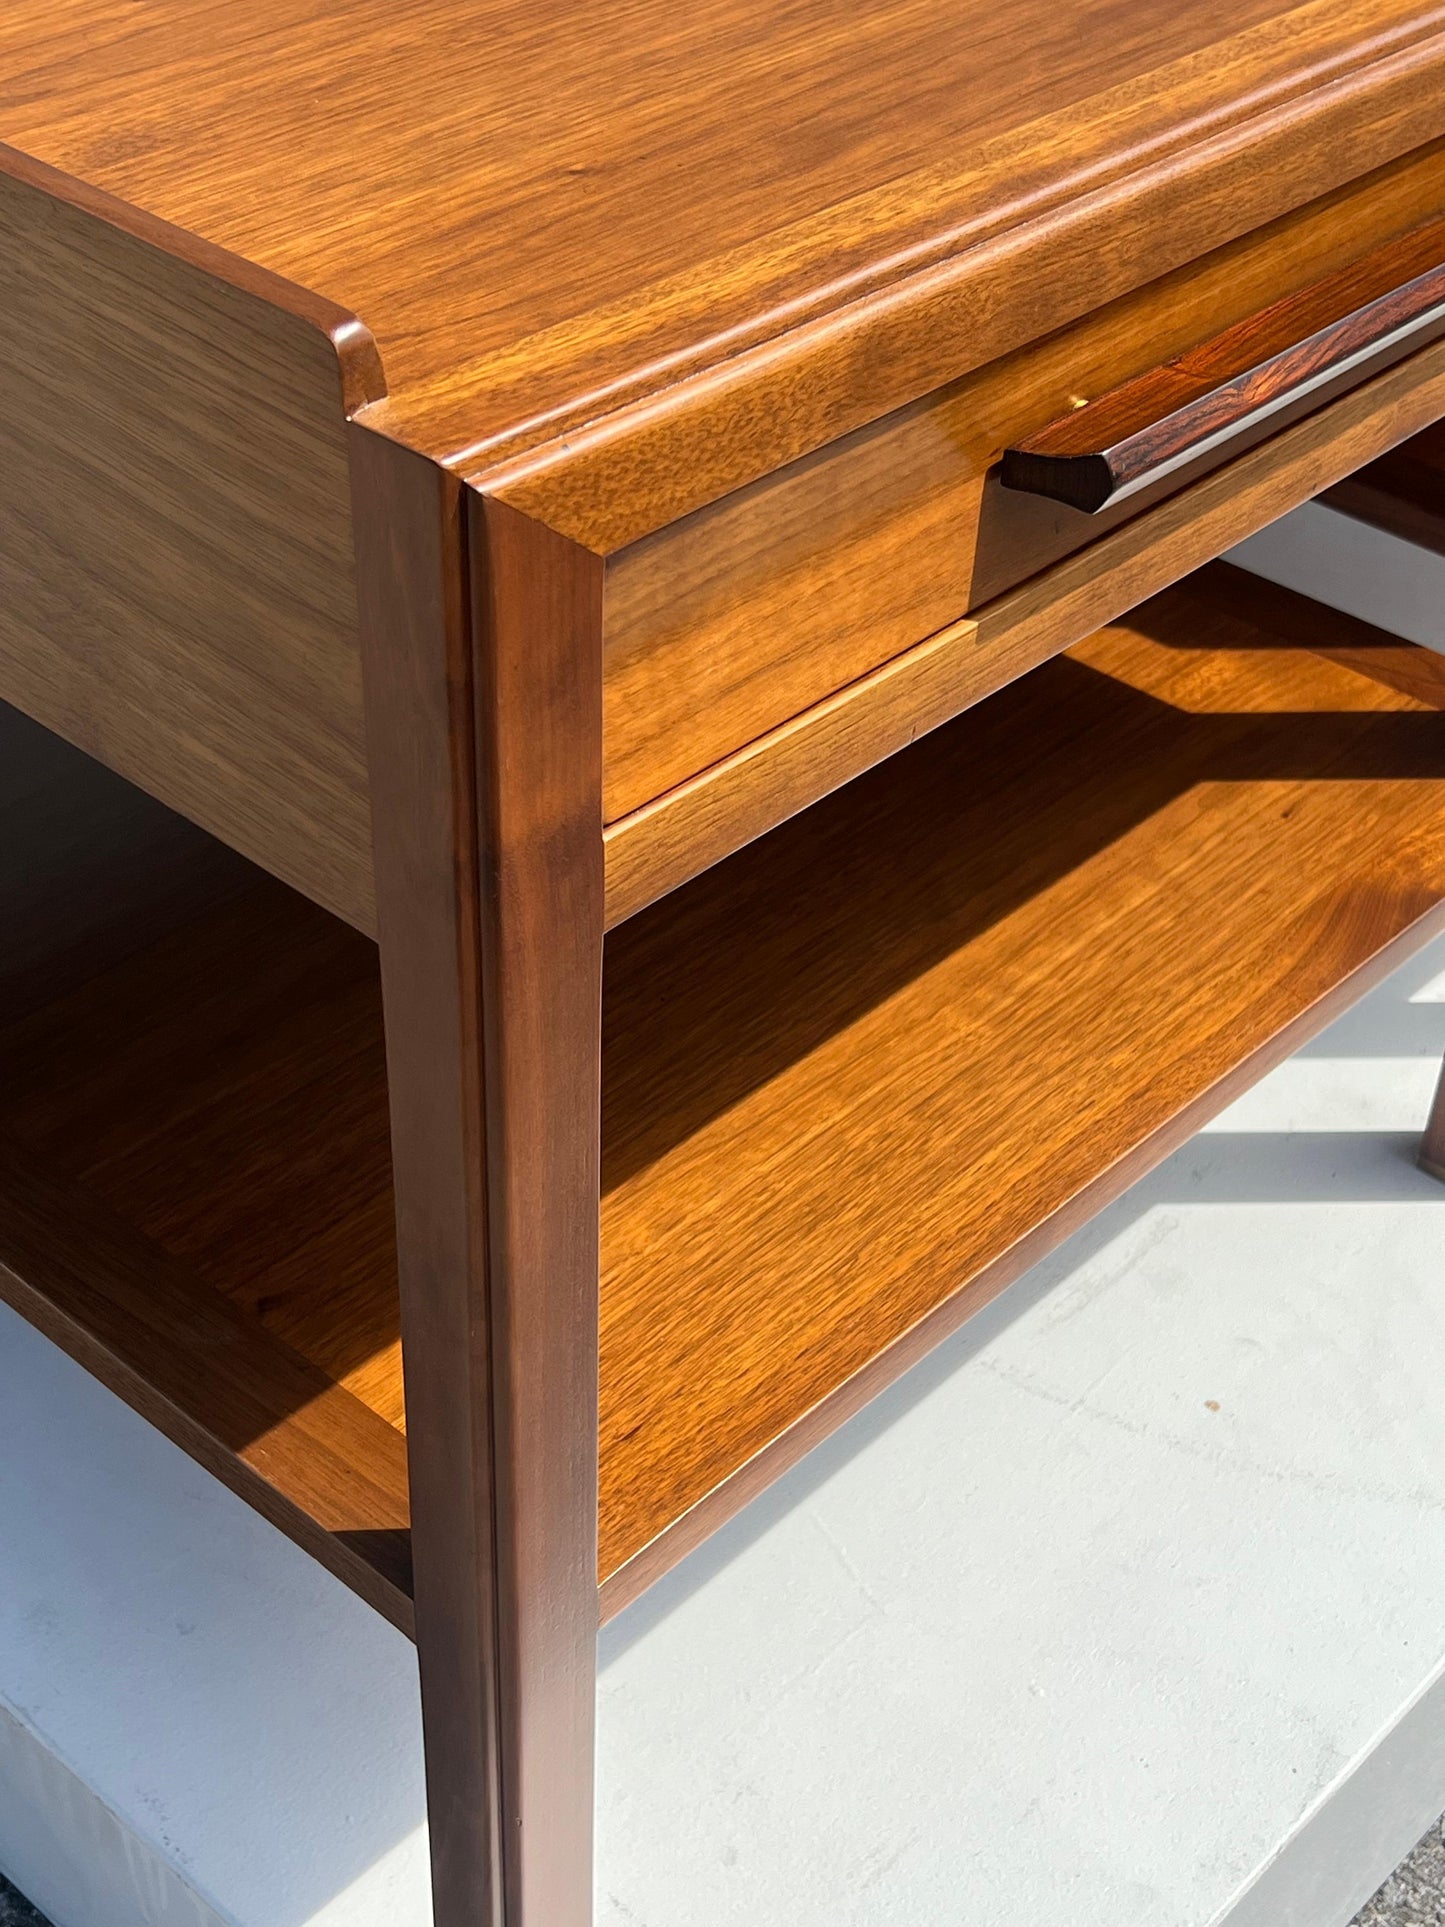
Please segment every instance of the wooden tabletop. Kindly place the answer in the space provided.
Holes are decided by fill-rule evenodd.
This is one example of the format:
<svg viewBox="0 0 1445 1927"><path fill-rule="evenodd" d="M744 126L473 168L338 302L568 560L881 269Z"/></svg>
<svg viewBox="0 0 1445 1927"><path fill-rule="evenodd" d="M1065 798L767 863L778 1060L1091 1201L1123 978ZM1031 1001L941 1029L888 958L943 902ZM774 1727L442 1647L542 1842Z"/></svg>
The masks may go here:
<svg viewBox="0 0 1445 1927"><path fill-rule="evenodd" d="M1016 0L1006 8L970 0L631 0L611 7L550 0L251 0L11 0L0 13L0 141L352 310L375 336L386 376L381 425L472 474L626 406L702 407L708 434L743 440L713 479L731 485L1256 224L1445 132L1445 10L1416 0L1172 0Z"/></svg>

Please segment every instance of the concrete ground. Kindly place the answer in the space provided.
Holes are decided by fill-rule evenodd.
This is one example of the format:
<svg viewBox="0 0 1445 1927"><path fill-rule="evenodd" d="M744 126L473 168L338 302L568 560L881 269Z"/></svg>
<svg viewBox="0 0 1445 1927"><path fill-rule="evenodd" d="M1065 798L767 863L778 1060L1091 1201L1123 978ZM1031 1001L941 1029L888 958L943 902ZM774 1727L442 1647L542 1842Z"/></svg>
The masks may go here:
<svg viewBox="0 0 1445 1927"><path fill-rule="evenodd" d="M1445 1927L1445 1818L1440 1820L1358 1915L1352 1927ZM1 1875L0 1875L0 1927L51 1927Z"/></svg>
<svg viewBox="0 0 1445 1927"><path fill-rule="evenodd" d="M903 1838L887 1802L899 1776L909 1802L915 1674L941 1706L935 1776L951 1791L925 1820L896 1906L878 1887L867 1920L960 1921L945 1890L978 1882L957 1838L959 1811L1008 1844L973 1922L1159 1927L1217 1919L1240 1870L1189 1886L1189 1869L1248 1836L1243 1873L1365 1754L1440 1655L1439 1599L1445 1581L1438 1190L1412 1166L1416 1134L1445 1042L1445 940L1274 1073L1041 1272L1040 1289L974 1321L943 1365L888 1396L889 1425L846 1439L610 1629L603 1677L604 1855L614 1887L642 1884L679 1833L666 1805L678 1760L693 1771L685 1817L699 1836L728 1822L729 1789L756 1797L738 1825L744 1847L769 1813L797 1814L807 1798L810 1825L784 1834L727 1919L839 1921L861 1888L856 1866L844 1865L824 1906L770 1912L758 1899L814 1853L823 1826L841 1859L852 1835ZM419 1803L419 1736L409 1646L29 1329L11 1319L11 1373L0 1388L0 1513L9 1612L0 1601L5 1687L42 1717L59 1754L92 1770L106 1814L127 1814L132 1856L156 1810L224 1899L213 1919L266 1926L391 1927L424 1919L425 1851L408 1798ZM1358 1927L1445 1927L1445 1839L1439 1821L1358 1916ZM605 1919L719 1927L728 1838L688 1840L692 1869L644 1909L608 1906ZM1018 1519L1031 1520L1023 1555L1051 1562L1043 1608L954 1629L971 1601L1016 1596ZM1331 1821L1321 1893L1349 1880L1380 1825ZM1093 1551L1084 1603L1114 1644L1097 1664L1065 1613L1081 1542ZM835 1633L860 1571L876 1608L843 1624L848 1668L808 1674L805 1657ZM60 1927L117 1927L99 1906L62 1901L57 1873L27 1879ZM1414 1757L1388 1807L1408 1822L1388 1830L1393 1854L1429 1812ZM1032 1457L1026 1414L997 1410L1027 1365L1045 1393L1045 1427ZM23 1808L0 1810L0 1862L19 1873L36 1855ZM1102 1781L1120 1785L1116 1838L1074 1827ZM1138 1855L1160 1870L1160 1890L1106 1905ZM865 1731L893 1771L871 1785L865 1767L837 1756ZM931 1573L971 1573L920 1631ZM1297 1904L1250 1921L1317 1927L1338 1914ZM123 1713L95 1727L96 1672L126 1698ZM1214 1422L1222 1406L1239 1435L1199 1444L1186 1425ZM37 1927L37 1916L0 1889L0 1927ZM1097 1422L1083 1470L1065 1457L1084 1420ZM278 1903L322 1863L321 1899ZM256 1867L243 1842L270 1825L277 1850ZM221 1781L195 1808L194 1786L213 1764ZM326 1728L302 1783L287 1772ZM119 1722L125 1757L96 1763ZM916 1903L916 1888L935 1875L944 1902ZM1008 1769L1020 1794L1002 1806L994 1783ZM1138 1516L1149 1544L1119 1543ZM1229 1716L1247 1689L1248 1733ZM1050 1700L1027 1724L1034 1685ZM986 1697L1010 1690L990 1724Z"/></svg>
<svg viewBox="0 0 1445 1927"><path fill-rule="evenodd" d="M1441 1819L1359 1914L1352 1927L1445 1927L1445 1818ZM0 1876L0 1927L50 1927L46 1921Z"/></svg>

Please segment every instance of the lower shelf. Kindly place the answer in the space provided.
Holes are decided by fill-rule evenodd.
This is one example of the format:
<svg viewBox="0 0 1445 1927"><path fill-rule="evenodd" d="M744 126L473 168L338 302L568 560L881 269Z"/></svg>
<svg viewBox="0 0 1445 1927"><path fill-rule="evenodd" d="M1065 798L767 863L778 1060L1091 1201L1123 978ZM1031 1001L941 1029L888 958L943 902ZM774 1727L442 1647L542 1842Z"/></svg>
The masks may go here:
<svg viewBox="0 0 1445 1927"><path fill-rule="evenodd" d="M1012 687L615 931L606 945L600 1578L605 1612L629 1599L767 1479L1445 920L1445 662L1216 564ZM377 964L367 941L152 808L135 806L136 832L108 865L116 914L75 919L73 891L39 892L0 1047L0 1290L393 1617L407 1623L405 1460ZM91 766L54 745L56 764L93 803ZM86 839L70 830L51 839L54 876ZM141 943L133 877L152 879ZM155 839L166 841L165 892L155 891Z"/></svg>
<svg viewBox="0 0 1445 1927"><path fill-rule="evenodd" d="M0 916L0 1294L398 1623L411 1626L409 1511L399 1383L395 1265L376 951L370 943L10 710L0 710Z"/></svg>

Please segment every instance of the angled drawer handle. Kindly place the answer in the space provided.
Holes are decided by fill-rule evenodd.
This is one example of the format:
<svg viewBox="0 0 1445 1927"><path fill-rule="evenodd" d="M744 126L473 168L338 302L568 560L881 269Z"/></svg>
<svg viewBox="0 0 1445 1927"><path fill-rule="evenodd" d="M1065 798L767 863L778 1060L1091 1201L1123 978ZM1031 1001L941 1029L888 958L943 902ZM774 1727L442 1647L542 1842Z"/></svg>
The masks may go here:
<svg viewBox="0 0 1445 1927"><path fill-rule="evenodd" d="M1079 408L1003 454L1000 479L1004 487L1057 500L1091 514L1112 507L1178 473L1181 481L1232 456L1445 333L1445 219L1422 226Z"/></svg>

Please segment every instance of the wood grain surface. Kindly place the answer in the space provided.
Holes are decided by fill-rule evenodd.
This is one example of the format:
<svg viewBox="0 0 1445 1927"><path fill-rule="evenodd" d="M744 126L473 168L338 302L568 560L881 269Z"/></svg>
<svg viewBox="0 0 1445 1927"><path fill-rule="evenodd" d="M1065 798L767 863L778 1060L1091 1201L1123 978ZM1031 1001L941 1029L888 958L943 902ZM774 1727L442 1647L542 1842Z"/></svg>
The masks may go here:
<svg viewBox="0 0 1445 1927"><path fill-rule="evenodd" d="M1439 929L1445 889L1445 663L1426 658L1431 701L1314 653L1249 615L1230 573L1203 572L1024 680L612 934L604 1075L602 1573L615 1574L649 1545L637 1584L677 1550L652 1543L763 1452L806 1415L958 1291L960 1317L1041 1249L1056 1215L1409 928ZM1288 598L1300 627L1329 642L1397 654L1393 640Z"/></svg>
<svg viewBox="0 0 1445 1927"><path fill-rule="evenodd" d="M1445 140L1445 18L1428 0L1077 0L958 11L933 0L725 0L602 11L524 0L10 2L0 30L0 320L19 348L0 356L0 689L361 929L372 928L367 806L376 802L395 1169L375 948L284 885L206 858L192 903L135 947L119 936L74 961L89 922L39 891L64 968L17 968L26 996L0 1018L0 1134L45 1171L0 1162L32 1231L0 1286L371 1596L393 1600L402 1573L403 1331L437 1921L453 1927L583 1927L589 1917L596 1580L616 1604L927 1331L964 1315L1036 1243L1440 905L1439 718L1427 698L1242 624L1199 584L1077 650L622 927L602 950L612 853L634 851L629 908L891 749L902 721L849 703L843 751L814 735L667 824L659 858L657 793L880 675L893 641L860 594L823 653L781 632L762 655L656 644L657 589L609 665L640 678L604 708L605 559L1278 220ZM1044 603L967 632L996 683L1188 564L1196 534L1153 535L1051 580ZM1372 394L1256 477L1256 508L1355 446L1376 455L1410 430L1439 370L1417 357L1411 385ZM934 630L943 683L911 692L910 737L961 704L957 632ZM865 463L828 539L878 521L895 475ZM604 729L630 727L653 698L604 809ZM1401 195L1387 186L1365 238L1398 231ZM883 539L924 534L938 499L925 462L922 513ZM127 1327L151 1251L162 1288ZM357 635L366 643L367 751L361 751ZM104 1260L77 1277L72 1222ZM900 595L911 628L938 585Z"/></svg>
<svg viewBox="0 0 1445 1927"><path fill-rule="evenodd" d="M397 1281L374 1269L372 1279L394 1391L388 1416L403 1423L403 1380L412 1410L409 1446L418 1652L435 1910L442 1922L467 1927L500 1919L505 1876L497 1544L483 1126L478 837L473 671L464 555L467 538L461 488L427 460L352 424L351 439L373 801L387 1084L367 1094L390 1113L397 1238Z"/></svg>
<svg viewBox="0 0 1445 1927"><path fill-rule="evenodd" d="M343 405L364 402L374 371L342 351L348 319L231 261L182 259L173 237L107 208L56 201L44 173L0 161L0 699L8 699L361 928L374 921Z"/></svg>
<svg viewBox="0 0 1445 1927"><path fill-rule="evenodd" d="M608 920L613 926L672 888L1085 635L1390 448L1445 412L1445 347L1437 344L1228 465L890 661L609 828L606 835Z"/></svg>
<svg viewBox="0 0 1445 1927"><path fill-rule="evenodd" d="M1016 493L994 504L981 488L1006 446L1086 398L1095 397L1349 264L1385 237L1413 228L1445 204L1445 149L1438 144L1207 256L619 552L608 561L605 612L605 814L613 822L782 724L1029 575L1106 532L1092 519Z"/></svg>
<svg viewBox="0 0 1445 1927"><path fill-rule="evenodd" d="M1371 53L1326 54L1323 40L1346 26L1342 12L1305 6L1199 59L1185 60L1091 101L1075 120L1038 123L976 151L966 175L942 169L921 198L930 209L953 208L947 239L921 250L901 249L882 275L840 282L851 219L871 225L898 205L898 196L862 197L834 209L824 309L795 298L753 347L739 326L728 337L726 360L663 358L657 372L670 384L629 402L621 385L583 405L585 426L551 420L555 439L496 469L497 439L469 451L470 475L577 540L606 553L976 367L1441 134L1437 40L1397 39L1375 14ZM1145 138L1128 156L1104 163L1099 146L1131 143L1144 102L1152 113L1163 102L1190 131L1182 148ZM1204 96L1232 80L1251 101L1245 115L1215 117ZM1288 41L1295 81L1278 87L1262 71ZM614 317L624 331L635 309ZM854 297L832 309L835 292Z"/></svg>
<svg viewBox="0 0 1445 1927"><path fill-rule="evenodd" d="M380 380L373 365L335 352L345 316L294 315L275 305L285 290L232 287L221 275L245 264L212 261L198 268L123 225L115 208L64 208L27 181L3 178L26 283L11 299L12 355L0 373L21 457L0 475L12 512L0 559L8 599L0 615L0 686L36 714L359 925L375 927L350 538L341 487L337 380L353 405ZM732 783L728 758L740 750L753 772L769 734L947 623L970 600L978 478L1019 423L1279 289L1439 204L1445 161L1435 147L1186 269L616 557L608 569L605 670L606 814L621 820L702 769ZM710 808L696 845L686 835L700 796L693 790L644 821L626 822L610 853L612 920L712 857L728 818ZM186 344L161 365L148 344L155 333ZM787 808L798 782L784 765L776 787ZM103 450L92 439L92 416L108 424Z"/></svg>
<svg viewBox="0 0 1445 1927"><path fill-rule="evenodd" d="M0 704L0 909L6 933L0 1042L0 1294L406 1631L412 1624L407 1472L396 1355L394 1257L375 946Z"/></svg>
<svg viewBox="0 0 1445 1927"><path fill-rule="evenodd" d="M380 425L471 473L546 442L568 473L527 483L549 497L552 524L593 549L610 549L1440 134L1445 38L1424 0L1188 0L1164 13L1131 0L1022 1L1004 17L895 0L862 11L837 1L600 13L507 0L420 0L403 8L272 0L239 11L216 0L180 0L158 15L120 0L81 0L65 10L14 0L0 20L0 130L12 145L357 312L374 332L388 376ZM634 485L619 487L617 433L599 427L623 405L662 410L671 460L654 459L659 419L618 424ZM590 454L559 439L586 422Z"/></svg>
<svg viewBox="0 0 1445 1927"><path fill-rule="evenodd" d="M593 1917L593 1741L596 1705L600 1102L604 910L602 819L602 565L595 557L508 507L465 492L471 572L478 850L483 1178L496 1532L504 1918L523 1927L586 1927Z"/></svg>
<svg viewBox="0 0 1445 1927"><path fill-rule="evenodd" d="M436 1912L445 1922L580 1927L591 1917L592 1744L596 1621L598 1107L603 920L601 819L601 563L501 505L485 504L428 461L356 424L352 429L398 1230L401 1333L410 1412L416 1597Z"/></svg>
<svg viewBox="0 0 1445 1927"><path fill-rule="evenodd" d="M1002 453L1002 487L1045 496L1092 514L1210 460L1218 462L1445 333L1445 218L1424 224L1060 418Z"/></svg>
<svg viewBox="0 0 1445 1927"><path fill-rule="evenodd" d="M0 687L34 713L363 928L375 927L350 532L345 516L336 382L345 376L354 401L379 380L370 364L335 366L344 317L295 316L275 306L279 291L230 287L214 262L196 268L117 224L116 210L57 206L29 181L0 177L26 273L10 300L11 354L0 374L19 458L0 473L10 512L8 542L0 538ZM1435 204L1445 184L1445 160L1437 147L1258 233L617 556L608 568L605 666L606 814L616 820L777 728L948 622L971 600L979 477L1018 425L1273 292ZM186 349L158 362L149 344L155 334Z"/></svg>
<svg viewBox="0 0 1445 1927"><path fill-rule="evenodd" d="M0 21L25 57L15 72L31 75L15 131L29 116L54 135L45 152L103 184L75 186L76 209L47 199L44 220L71 240L69 253L38 286L28 266L21 294L22 332L47 345L11 372L16 416L28 416L38 446L7 472L43 520L44 548L27 540L11 597L17 634L11 695L362 928L375 927L350 556L339 470L333 369L313 394L294 392L328 339L320 306L277 273L310 273L308 246L370 241L322 232L326 196L298 207L285 248L258 245L262 202L233 223L209 217L232 191L218 169L229 133L202 166L168 97L183 71L220 110L236 75L196 66L183 13L147 55L166 58L149 72L131 110L145 118L146 137L119 141L109 77L102 87L84 48L61 35L65 58L26 68L41 46L27 7ZM1114 285L1096 273L1078 332L999 360L652 542L630 542L608 574L606 816L618 819L779 726L957 616L969 604L983 428L1012 433L1025 410L1131 367L1298 279L1304 263L1333 259L1416 216L1440 159L1428 148L1201 262L1182 249L1173 277L1139 292L1141 251L1133 245L1114 307L1097 308ZM661 471L625 475L592 490L586 432L555 460L494 485L527 511L613 548L663 512L657 489L703 478L704 498L736 478L665 451ZM385 386L370 334L332 306L344 401L394 432L407 429ZM1331 47L1363 29L1348 8L1307 8L1295 55L1317 34ZM307 33L280 7L269 28L304 68ZM1233 77L1284 57L1267 21ZM85 444L86 423L120 416L111 460ZM1385 33L1395 64L1425 57L1413 28ZM45 183L48 195L66 192L63 179L12 152L6 165ZM437 315L461 291L460 267L427 285ZM972 319L966 352L941 373L977 363L986 337ZM791 412L764 414L785 435L760 466L791 451ZM146 343L158 330L178 338L176 354L158 362ZM74 639L55 654L32 646L63 622ZM259 332L258 363L239 357L230 335ZM91 667L124 699L101 712ZM1008 315L1049 319L1021 293ZM299 339L302 371L272 366ZM107 22L129 49L135 16ZM173 499L174 528L158 525L156 504ZM1180 80L1189 88L1209 88L1198 62ZM103 136L86 88L105 100ZM20 205L35 186L9 180Z"/></svg>
<svg viewBox="0 0 1445 1927"><path fill-rule="evenodd" d="M1218 1104L1260 1051L1284 1049L1324 1016L1358 971L1433 930L1445 891L1445 672L1436 658L1217 565L1168 592L622 927L608 939L605 1013L599 1573L611 1611L845 1411ZM112 958L5 1028L0 1133L168 1260L165 1276L218 1303L375 1414L388 1448L353 1463L370 1483L398 1449L403 1404L376 956L371 944L276 884L252 875L143 950ZM297 1490L315 1491L305 1438L281 1416L289 1399L334 1442L325 1402L305 1404L272 1373L264 1435L300 1455ZM353 1536L395 1528L381 1507L347 1514ZM185 1318L170 1310L157 1328L187 1356ZM245 1458L248 1422L221 1429L225 1452ZM103 1314L65 1314L83 1332Z"/></svg>

